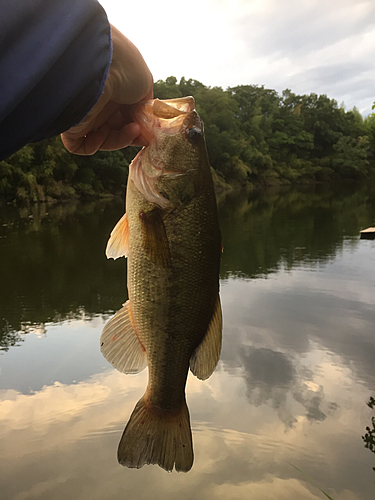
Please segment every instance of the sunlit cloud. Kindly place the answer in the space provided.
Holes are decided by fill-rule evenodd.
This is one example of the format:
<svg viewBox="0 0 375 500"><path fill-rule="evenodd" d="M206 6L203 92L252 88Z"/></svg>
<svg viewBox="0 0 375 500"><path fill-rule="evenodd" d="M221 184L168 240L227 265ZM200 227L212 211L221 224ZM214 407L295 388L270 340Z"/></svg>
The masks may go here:
<svg viewBox="0 0 375 500"><path fill-rule="evenodd" d="M138 4L123 3L116 0L102 0L102 4L107 11L110 20L139 47L157 80L172 75L178 77L195 78L207 85L227 87L242 84L259 84L279 91L288 88L298 94L311 93L326 94L340 103L344 101L349 110L355 105L364 113L369 113L374 99L373 84L375 72L372 62L375 56L375 41L374 32L375 7L372 3L359 0L335 0L328 2L313 0L302 2L295 0L280 2L276 0L257 1L193 0L187 4L166 0L155 4L149 0L142 2L142 13Z"/></svg>
<svg viewBox="0 0 375 500"><path fill-rule="evenodd" d="M351 458L361 446L359 434L366 422L366 412L359 406L357 415L346 403L349 393L365 400L366 391L348 376L340 379L339 372L329 361L329 353L320 353L314 358L318 366L310 379L303 379L303 359L298 369L299 375L294 377L291 365L283 384L268 378L262 382L283 390L285 397L276 405L267 397L256 406L249 401L246 365L228 376L224 360L210 379L203 382L190 375L188 380L187 395L191 415L196 462L188 475L167 474L156 466L135 470L123 468L117 464L116 449L124 426L136 402L143 393L147 382L147 370L135 376L126 376L114 370L99 373L77 384L53 384L27 396L12 390L0 392L0 425L2 489L6 499L25 500L33 496L59 499L116 498L121 494L133 499L141 490L143 496L151 495L157 500L178 489L181 498L201 497L206 498L247 498L250 492L253 500L264 500L271 490L273 498L287 499L291 492L299 492L304 498L319 499L319 494L288 464L298 458L297 466L318 476L323 486L328 485L344 498L345 474L352 480L356 472L350 470ZM344 471L340 477L344 484L329 484L326 469L334 463ZM259 383L261 375L252 375L253 382ZM312 367L313 352L305 364ZM84 489L77 489L77 483L84 484ZM277 358L283 364L280 353ZM292 417L291 426L286 424Z"/></svg>

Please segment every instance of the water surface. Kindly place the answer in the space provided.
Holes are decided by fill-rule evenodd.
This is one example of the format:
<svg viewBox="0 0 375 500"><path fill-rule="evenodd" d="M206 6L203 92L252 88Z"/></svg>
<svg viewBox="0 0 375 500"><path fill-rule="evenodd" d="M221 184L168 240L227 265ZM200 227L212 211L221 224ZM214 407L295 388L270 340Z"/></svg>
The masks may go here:
<svg viewBox="0 0 375 500"><path fill-rule="evenodd" d="M373 500L375 488L375 456L364 445L363 437L374 413L365 403L375 394L375 241L359 240L359 230L375 223L375 189L351 186L330 188L322 186L251 193L236 193L219 200L224 247L221 276L221 293L224 316L223 348L220 363L211 378L203 383L189 374L187 394L193 432L195 463L188 474L167 473L155 465L132 470L119 466L116 457L117 446L128 417L147 385L147 371L129 377L114 370L99 353L99 337L104 324L126 299L126 260L107 261L103 253L108 235L123 211L121 202L55 206L19 210L12 206L2 207L0 214L0 485L1 500L62 499L166 499L179 498L277 500L325 498L319 487L337 500ZM310 477L310 482L294 466Z"/></svg>

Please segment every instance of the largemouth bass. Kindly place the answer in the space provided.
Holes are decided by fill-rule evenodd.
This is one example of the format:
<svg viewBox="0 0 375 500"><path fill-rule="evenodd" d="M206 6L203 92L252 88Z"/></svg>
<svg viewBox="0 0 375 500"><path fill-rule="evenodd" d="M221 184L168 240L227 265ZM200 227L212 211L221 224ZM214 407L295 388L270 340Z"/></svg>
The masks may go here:
<svg viewBox="0 0 375 500"><path fill-rule="evenodd" d="M146 464L157 464L167 470L189 471L193 462L193 451L189 412L185 397L185 387L189 369L200 379L207 379L215 369L220 355L222 332L222 318L219 294L219 271L221 255L221 239L214 191L203 131L203 125L195 109L194 98L189 97L162 101L157 99L138 105L133 114L150 144L139 152L130 166L126 198L126 213L117 224L111 234L106 251L108 258L128 257L128 291L129 299L106 325L101 335L101 352L111 364L123 373L136 373L148 366L148 385L144 395L137 404L125 429L118 448L118 460L122 465L139 468Z"/></svg>

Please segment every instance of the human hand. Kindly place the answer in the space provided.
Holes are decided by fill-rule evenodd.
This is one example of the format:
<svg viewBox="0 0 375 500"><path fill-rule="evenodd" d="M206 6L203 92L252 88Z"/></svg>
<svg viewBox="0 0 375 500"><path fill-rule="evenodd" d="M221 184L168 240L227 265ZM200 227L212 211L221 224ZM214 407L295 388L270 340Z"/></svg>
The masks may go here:
<svg viewBox="0 0 375 500"><path fill-rule="evenodd" d="M131 145L144 146L148 143L140 134L140 125L134 122L130 114L131 106L141 100L153 98L153 78L142 56L136 47L119 31L112 25L113 56L108 76L103 93L95 105L80 123L61 134L62 141L67 150L72 153L84 155L92 155L98 150L116 150Z"/></svg>

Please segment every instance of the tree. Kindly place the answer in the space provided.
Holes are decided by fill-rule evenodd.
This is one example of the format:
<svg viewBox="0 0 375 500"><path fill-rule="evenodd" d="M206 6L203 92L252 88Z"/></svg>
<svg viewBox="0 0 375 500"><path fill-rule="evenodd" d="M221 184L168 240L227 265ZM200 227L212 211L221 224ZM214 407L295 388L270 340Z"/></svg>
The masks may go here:
<svg viewBox="0 0 375 500"><path fill-rule="evenodd" d="M207 146L215 181L218 187L279 184L284 183L326 181L339 178L361 179L375 177L375 112L364 120L356 107L349 111L325 95L298 95L286 88L280 95L274 90L256 85L241 85L224 90L220 87L209 87L197 80L170 76L164 81L159 79L154 85L154 96L163 99L177 98L190 95L195 98L196 108L204 123ZM0 200L43 201L50 199L68 199L74 197L93 197L123 193L130 163L139 149L132 147L120 151L106 152L101 151L90 157L81 157L69 154L58 137L28 145L4 161L0 162Z"/></svg>

